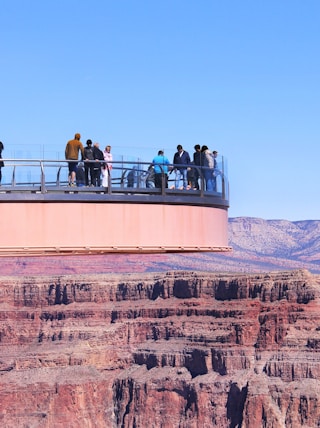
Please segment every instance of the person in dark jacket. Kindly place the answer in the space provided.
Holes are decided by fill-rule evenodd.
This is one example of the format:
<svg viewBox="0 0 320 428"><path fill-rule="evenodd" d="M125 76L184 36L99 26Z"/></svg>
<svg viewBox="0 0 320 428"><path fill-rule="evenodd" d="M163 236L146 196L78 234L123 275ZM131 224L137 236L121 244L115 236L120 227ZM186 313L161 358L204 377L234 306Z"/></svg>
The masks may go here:
<svg viewBox="0 0 320 428"><path fill-rule="evenodd" d="M92 142L89 138L86 143L87 143L86 147L84 149L84 162L85 160L84 166L85 180L85 184L86 186L93 185L93 182L94 166L93 162L89 162L94 160Z"/></svg>
<svg viewBox="0 0 320 428"><path fill-rule="evenodd" d="M101 185L101 170L104 166L104 157L103 153L99 148L99 143L97 142L95 143L94 144L93 153L93 157L95 161L93 165L93 185L96 186L100 187Z"/></svg>
<svg viewBox="0 0 320 428"><path fill-rule="evenodd" d="M136 171L134 166L128 173L127 176L127 187L134 187L135 177Z"/></svg>
<svg viewBox="0 0 320 428"><path fill-rule="evenodd" d="M2 142L0 140L0 184L1 186L2 174L2 167L4 167L4 163L2 159L2 151L4 150L4 146Z"/></svg>
<svg viewBox="0 0 320 428"><path fill-rule="evenodd" d="M155 186L155 174L153 165L150 165L147 172L146 177L146 188L154 188Z"/></svg>
<svg viewBox="0 0 320 428"><path fill-rule="evenodd" d="M178 189L180 185L180 181L182 178L183 182L183 189L186 190L188 185L187 176L188 165L190 165L191 161L190 162L190 157L187 151L184 151L182 146L178 144L177 149L177 151L174 156L173 161L174 166L173 167L174 170L176 175L175 180L175 188Z"/></svg>
<svg viewBox="0 0 320 428"><path fill-rule="evenodd" d="M195 167L194 170L194 187L197 191L198 190L200 189L199 184L200 172L202 164L201 146L198 144L194 146L195 151L193 155L193 163Z"/></svg>
<svg viewBox="0 0 320 428"><path fill-rule="evenodd" d="M76 179L76 184L78 187L82 187L85 186L85 171L84 167L83 162L79 162L78 166L77 164Z"/></svg>

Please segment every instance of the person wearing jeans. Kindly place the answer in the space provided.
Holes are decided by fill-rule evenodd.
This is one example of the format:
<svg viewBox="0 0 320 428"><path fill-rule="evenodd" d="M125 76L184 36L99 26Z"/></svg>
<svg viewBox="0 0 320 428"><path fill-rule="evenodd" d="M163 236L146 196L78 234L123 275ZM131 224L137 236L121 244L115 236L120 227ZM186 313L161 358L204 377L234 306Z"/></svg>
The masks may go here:
<svg viewBox="0 0 320 428"><path fill-rule="evenodd" d="M174 156L173 161L174 166L173 167L176 175L175 176L175 188L178 189L180 188L180 181L183 180L183 189L186 190L187 188L188 183L187 178L187 169L191 162L190 157L187 151L184 151L182 146L178 144L177 149L177 151Z"/></svg>
<svg viewBox="0 0 320 428"><path fill-rule="evenodd" d="M214 160L212 152L210 151L206 145L203 145L201 149L202 157L202 163L203 167L202 167L204 179L205 179L206 191L211 191L215 190L214 187L214 179L213 175L214 169Z"/></svg>

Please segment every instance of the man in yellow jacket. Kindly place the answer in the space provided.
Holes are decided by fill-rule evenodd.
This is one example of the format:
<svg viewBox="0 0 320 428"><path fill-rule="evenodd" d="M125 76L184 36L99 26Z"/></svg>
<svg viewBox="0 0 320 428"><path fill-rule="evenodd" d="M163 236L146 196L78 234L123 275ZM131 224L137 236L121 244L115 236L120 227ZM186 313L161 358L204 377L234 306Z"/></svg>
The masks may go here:
<svg viewBox="0 0 320 428"><path fill-rule="evenodd" d="M82 144L80 140L81 136L79 133L76 133L74 139L69 141L68 142L65 149L65 156L66 160L70 160L72 162L68 162L69 174L69 185L71 186L75 186L76 173L78 161L79 151L81 152L81 160L83 160L84 156L84 149Z"/></svg>

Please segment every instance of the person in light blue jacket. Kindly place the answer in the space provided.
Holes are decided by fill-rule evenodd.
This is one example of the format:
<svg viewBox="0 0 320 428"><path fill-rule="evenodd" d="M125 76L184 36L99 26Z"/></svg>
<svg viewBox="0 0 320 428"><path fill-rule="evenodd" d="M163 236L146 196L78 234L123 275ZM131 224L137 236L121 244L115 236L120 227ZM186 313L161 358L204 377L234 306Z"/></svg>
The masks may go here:
<svg viewBox="0 0 320 428"><path fill-rule="evenodd" d="M162 179L164 178L165 182L165 186L167 189L168 185L168 169L169 161L167 157L164 154L163 150L159 150L157 157L156 155L152 161L154 165L155 183L155 187L158 188L162 188Z"/></svg>

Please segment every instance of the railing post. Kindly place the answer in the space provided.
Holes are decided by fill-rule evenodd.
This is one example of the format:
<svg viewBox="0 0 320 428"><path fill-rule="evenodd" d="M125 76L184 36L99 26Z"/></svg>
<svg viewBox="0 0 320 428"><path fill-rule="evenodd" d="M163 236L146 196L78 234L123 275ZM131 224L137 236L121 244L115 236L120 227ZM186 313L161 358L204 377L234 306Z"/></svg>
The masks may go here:
<svg viewBox="0 0 320 428"><path fill-rule="evenodd" d="M200 192L200 196L202 197L204 196L205 182L203 171L203 167L201 167L200 170L200 175L201 173L200 178L201 185Z"/></svg>
<svg viewBox="0 0 320 428"><path fill-rule="evenodd" d="M222 187L222 197L224 200L226 196L225 187L225 180L224 176L225 178L224 171L224 159L222 156L222 166L221 164L222 168L221 167L222 171L221 177Z"/></svg>
<svg viewBox="0 0 320 428"><path fill-rule="evenodd" d="M221 176L222 188L222 199L225 199L225 182L224 175Z"/></svg>
<svg viewBox="0 0 320 428"><path fill-rule="evenodd" d="M60 186L60 179L61 165L58 169L56 183L57 186Z"/></svg>
<svg viewBox="0 0 320 428"><path fill-rule="evenodd" d="M111 186L112 186L111 174L109 168L108 169L108 189L107 193L110 195L112 192Z"/></svg>
<svg viewBox="0 0 320 428"><path fill-rule="evenodd" d="M166 174L164 172L164 168L160 165L161 170L162 174L161 179L161 195L164 196L165 196L166 192Z"/></svg>
<svg viewBox="0 0 320 428"><path fill-rule="evenodd" d="M15 174L16 170L16 165L14 165L12 175L12 186L15 186L16 184Z"/></svg>
<svg viewBox="0 0 320 428"><path fill-rule="evenodd" d="M44 170L43 163L44 162L40 161L41 178L41 188L40 186L41 193L46 193L45 175Z"/></svg>

